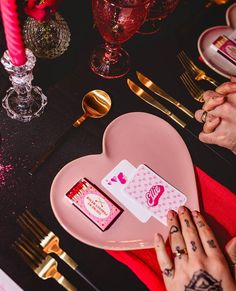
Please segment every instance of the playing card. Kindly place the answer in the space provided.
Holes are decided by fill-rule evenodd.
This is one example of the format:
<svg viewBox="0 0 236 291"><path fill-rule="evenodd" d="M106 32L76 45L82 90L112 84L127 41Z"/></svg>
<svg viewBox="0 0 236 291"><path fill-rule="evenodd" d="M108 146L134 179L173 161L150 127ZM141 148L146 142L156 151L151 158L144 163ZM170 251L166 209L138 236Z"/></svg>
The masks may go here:
<svg viewBox="0 0 236 291"><path fill-rule="evenodd" d="M147 211L138 203L137 203L132 199L126 195L124 195L122 191L123 189L129 181L133 174L133 173L136 169L131 163L126 160L122 160L119 164L112 169L102 180L101 183L103 187L107 190L118 200L134 215L142 222L146 222L151 216L151 214Z"/></svg>
<svg viewBox="0 0 236 291"><path fill-rule="evenodd" d="M123 189L123 193L138 203L150 213L154 217L167 226L167 218L166 218L168 210L172 209L176 211L180 206L185 204L187 199L185 195L179 191L145 165L140 164L133 175L132 179L130 179Z"/></svg>

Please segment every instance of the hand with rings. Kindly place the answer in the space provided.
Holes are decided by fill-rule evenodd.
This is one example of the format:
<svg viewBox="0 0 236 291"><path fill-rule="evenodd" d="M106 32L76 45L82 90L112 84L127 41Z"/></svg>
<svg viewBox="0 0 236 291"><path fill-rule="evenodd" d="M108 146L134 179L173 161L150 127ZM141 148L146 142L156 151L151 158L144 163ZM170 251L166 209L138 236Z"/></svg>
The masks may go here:
<svg viewBox="0 0 236 291"><path fill-rule="evenodd" d="M215 91L208 91L204 92L203 97L205 102L201 110L197 110L195 114L195 118L200 122L204 124L203 129L198 138L203 142L211 144L215 144L227 148L236 154L236 77L232 77L230 82L224 83L217 87Z"/></svg>
<svg viewBox="0 0 236 291"><path fill-rule="evenodd" d="M197 290L195 291L205 290L224 291L222 290L232 291L236 291L236 283L231 273L226 260L222 252L212 231L201 214L197 211L190 212L186 207L181 206L178 211L178 215L174 210L169 210L167 218L169 230L169 240L172 253L172 256L169 256L163 238L160 234L156 234L154 242L158 261L162 272L165 285L167 291L184 291ZM236 239L234 238L229 245L231 244L230 250L232 251L232 244L236 248Z"/></svg>

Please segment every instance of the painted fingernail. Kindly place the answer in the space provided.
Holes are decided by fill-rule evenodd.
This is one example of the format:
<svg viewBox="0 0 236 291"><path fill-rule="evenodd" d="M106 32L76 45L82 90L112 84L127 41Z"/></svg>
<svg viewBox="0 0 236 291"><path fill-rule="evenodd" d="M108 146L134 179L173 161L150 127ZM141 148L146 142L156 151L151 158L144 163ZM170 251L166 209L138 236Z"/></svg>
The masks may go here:
<svg viewBox="0 0 236 291"><path fill-rule="evenodd" d="M174 211L173 210L169 210L167 216L168 219L171 220L174 218Z"/></svg>
<svg viewBox="0 0 236 291"><path fill-rule="evenodd" d="M184 214L184 213L186 209L184 206L180 206L178 209L178 213L180 214Z"/></svg>
<svg viewBox="0 0 236 291"><path fill-rule="evenodd" d="M197 218L199 216L200 212L196 210L195 210L193 211L192 212L192 216Z"/></svg>

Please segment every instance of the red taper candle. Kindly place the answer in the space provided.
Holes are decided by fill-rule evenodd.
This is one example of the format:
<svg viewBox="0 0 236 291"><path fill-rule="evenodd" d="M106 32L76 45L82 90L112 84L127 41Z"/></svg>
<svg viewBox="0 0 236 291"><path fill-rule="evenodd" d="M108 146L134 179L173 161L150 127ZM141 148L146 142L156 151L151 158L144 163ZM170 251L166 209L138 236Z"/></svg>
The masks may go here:
<svg viewBox="0 0 236 291"><path fill-rule="evenodd" d="M12 64L16 66L20 66L25 64L27 59L26 58L25 49L21 32L20 23L18 18L18 14L17 9L16 0L0 0L1 12L7 46L8 51Z"/></svg>

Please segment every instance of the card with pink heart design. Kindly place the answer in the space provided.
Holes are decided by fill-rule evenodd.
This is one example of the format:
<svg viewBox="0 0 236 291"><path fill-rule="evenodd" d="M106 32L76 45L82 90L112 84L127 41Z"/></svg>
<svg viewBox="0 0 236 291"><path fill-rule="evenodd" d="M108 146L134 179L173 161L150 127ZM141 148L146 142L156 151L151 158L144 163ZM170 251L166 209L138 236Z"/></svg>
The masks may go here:
<svg viewBox="0 0 236 291"><path fill-rule="evenodd" d="M198 195L193 164L188 150L183 140L176 130L169 123L154 115L142 112L132 112L120 116L111 122L105 130L103 138L103 150L101 154L92 155L81 157L69 163L62 168L55 177L51 186L50 197L52 209L59 223L74 237L84 243L98 248L114 250L128 250L149 248L153 247L154 233L159 232L167 237L168 229L160 217L159 209L163 214L171 204L172 194L160 192L160 187L174 187L177 203L181 203L192 209L199 209ZM80 211L65 199L65 195L81 178L85 178L90 182L123 211L107 230L102 231ZM160 179L156 181L159 185L152 185L147 191L146 202L155 196L153 205L149 204L149 209L142 205L142 199L136 204L133 195L126 195L125 190L134 180L134 176L140 165L144 165L165 181L161 184ZM92 207L96 216L100 211L100 206L95 206L96 200L89 202L86 207ZM159 202L169 206L161 209ZM178 195L183 195L184 199L180 199ZM142 171L142 176L147 172ZM158 207L155 210L152 206Z"/></svg>
<svg viewBox="0 0 236 291"><path fill-rule="evenodd" d="M236 2L227 9L226 14L226 26L216 26L209 28L202 32L198 40L198 50L200 55L206 64L213 70L217 73L229 79L231 75L236 75ZM228 42L222 42L223 39Z"/></svg>

